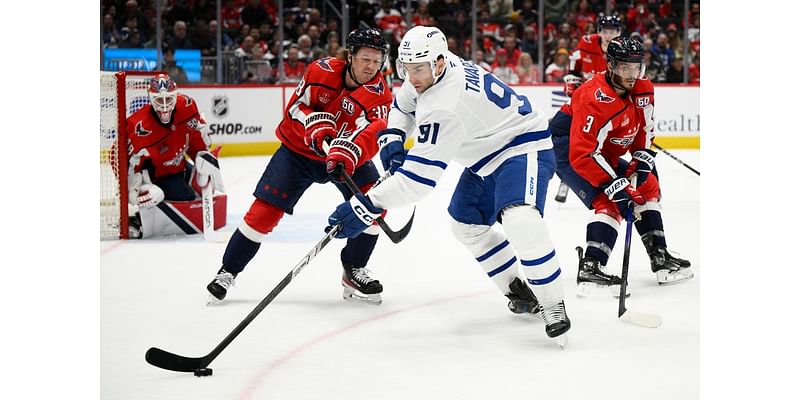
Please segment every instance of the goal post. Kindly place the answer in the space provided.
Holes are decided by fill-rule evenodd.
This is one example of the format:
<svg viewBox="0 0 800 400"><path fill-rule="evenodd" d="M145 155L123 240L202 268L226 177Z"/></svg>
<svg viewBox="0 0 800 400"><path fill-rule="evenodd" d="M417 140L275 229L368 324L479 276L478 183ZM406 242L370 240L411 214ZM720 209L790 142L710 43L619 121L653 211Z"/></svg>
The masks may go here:
<svg viewBox="0 0 800 400"><path fill-rule="evenodd" d="M100 71L100 78L100 195L100 240L128 239L128 215L136 211L135 207L129 206L127 185L128 169L127 160L128 138L126 128L126 121L128 117L149 102L147 92L149 79L159 72L149 71Z"/></svg>

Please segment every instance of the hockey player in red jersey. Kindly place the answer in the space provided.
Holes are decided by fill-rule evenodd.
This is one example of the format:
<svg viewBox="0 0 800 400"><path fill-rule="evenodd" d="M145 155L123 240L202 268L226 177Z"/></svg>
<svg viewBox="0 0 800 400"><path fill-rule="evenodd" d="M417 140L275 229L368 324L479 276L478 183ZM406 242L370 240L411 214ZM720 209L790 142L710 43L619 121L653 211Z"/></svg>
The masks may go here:
<svg viewBox="0 0 800 400"><path fill-rule="evenodd" d="M693 277L689 261L678 258L668 250L660 210L661 193L655 163L655 152L650 149L654 136L654 90L651 81L642 79L644 68L644 49L640 42L627 37L618 37L611 40L608 47L608 71L595 76L575 91L570 103L553 117L550 123L557 160L557 174L579 197L588 208L595 210L586 231L587 249L580 260L578 277L579 293L586 294L590 286L606 286L619 285L622 281L619 277L606 273L604 269L616 241L621 220L631 205L642 218L635 224L650 258L651 266L659 284L670 284ZM633 156L630 163L620 157L629 153ZM636 186L628 179L635 175Z"/></svg>
<svg viewBox="0 0 800 400"><path fill-rule="evenodd" d="M139 207L139 212L132 222L133 227L140 230L138 237L148 237L156 234L199 233L203 224L199 213L192 213L192 218L183 212L191 207L166 210L162 213L156 212L156 207L167 207L160 204L164 201L182 202L195 200L201 188L213 181L213 186L222 191L222 182L216 155L209 152L210 141L202 129L206 123L198 110L197 103L190 97L177 92L177 84L166 74L159 74L151 79L148 90L149 104L134 112L127 120L129 168L128 181L129 202ZM224 205L222 205L222 214L217 216L216 221L224 225ZM177 213L189 220L188 224L180 218L170 218ZM189 163L186 159L187 155L195 164Z"/></svg>
<svg viewBox="0 0 800 400"><path fill-rule="evenodd" d="M354 30L347 37L345 59L331 58L320 59L309 65L302 80L287 104L283 119L275 130L281 145L268 163L254 191L255 199L240 226L229 240L219 271L207 288L212 303L224 299L235 278L255 255L266 235L273 230L285 213L292 214L295 204L312 183L333 182L347 200L352 195L337 174L337 165L341 164L362 191L368 191L380 176L371 160L377 152L377 133L385 128L392 95L380 72L388 52L388 45L379 31L371 28ZM379 229L375 226L348 241L340 254L344 270L342 281L345 299L364 300L373 304L380 304L381 283L369 275L366 265L377 241ZM325 142L331 143L328 152L323 149Z"/></svg>
<svg viewBox="0 0 800 400"><path fill-rule="evenodd" d="M564 77L565 86L564 91L567 96L571 96L575 89L595 74L605 71L607 62L605 56L607 47L610 40L620 35L622 29L622 25L618 16L614 15L610 15L601 17L598 22L598 33L589 35L584 35L580 40L576 48L570 56L568 72Z"/></svg>

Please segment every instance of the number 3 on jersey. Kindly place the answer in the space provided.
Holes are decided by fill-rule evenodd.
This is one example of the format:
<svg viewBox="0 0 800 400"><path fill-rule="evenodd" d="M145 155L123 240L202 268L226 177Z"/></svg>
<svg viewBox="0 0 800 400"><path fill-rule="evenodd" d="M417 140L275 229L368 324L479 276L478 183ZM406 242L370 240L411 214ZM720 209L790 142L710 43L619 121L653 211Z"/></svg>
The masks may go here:
<svg viewBox="0 0 800 400"><path fill-rule="evenodd" d="M523 95L519 95L511 88L491 74L486 74L484 77L484 91L488 99L502 109L508 108L511 104L511 96L515 97L523 103L517 110L520 115L526 115L532 112L532 107L527 97ZM492 91L492 85L493 83L500 87L503 90L502 97Z"/></svg>

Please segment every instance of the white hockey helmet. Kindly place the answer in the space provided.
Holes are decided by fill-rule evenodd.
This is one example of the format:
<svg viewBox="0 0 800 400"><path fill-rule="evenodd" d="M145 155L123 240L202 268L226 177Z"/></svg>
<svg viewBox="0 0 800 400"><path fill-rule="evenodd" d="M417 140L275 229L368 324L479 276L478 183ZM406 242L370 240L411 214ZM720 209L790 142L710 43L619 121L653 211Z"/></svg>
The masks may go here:
<svg viewBox="0 0 800 400"><path fill-rule="evenodd" d="M176 105L177 99L177 85L167 74L161 73L152 78L149 83L148 94L151 106L158 115L162 123L168 123L171 118L171 115Z"/></svg>
<svg viewBox="0 0 800 400"><path fill-rule="evenodd" d="M397 69L401 79L405 80L405 69L404 64L429 62L434 79L439 78L436 74L436 61L440 56L444 57L448 51L447 40L445 36L438 28L430 26L415 26L406 33L401 40L398 50Z"/></svg>

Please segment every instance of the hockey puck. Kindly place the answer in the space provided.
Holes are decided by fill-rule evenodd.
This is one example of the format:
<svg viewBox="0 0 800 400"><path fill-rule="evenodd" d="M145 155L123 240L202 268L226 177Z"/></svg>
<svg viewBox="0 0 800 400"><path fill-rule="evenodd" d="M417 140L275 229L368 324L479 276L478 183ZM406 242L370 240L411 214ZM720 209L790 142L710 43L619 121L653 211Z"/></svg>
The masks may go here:
<svg viewBox="0 0 800 400"><path fill-rule="evenodd" d="M198 377L208 376L212 376L213 370L209 368L200 368L194 370L194 375Z"/></svg>

